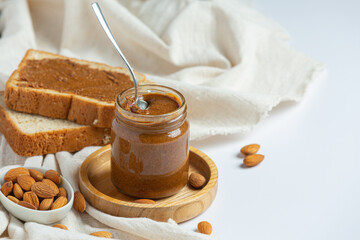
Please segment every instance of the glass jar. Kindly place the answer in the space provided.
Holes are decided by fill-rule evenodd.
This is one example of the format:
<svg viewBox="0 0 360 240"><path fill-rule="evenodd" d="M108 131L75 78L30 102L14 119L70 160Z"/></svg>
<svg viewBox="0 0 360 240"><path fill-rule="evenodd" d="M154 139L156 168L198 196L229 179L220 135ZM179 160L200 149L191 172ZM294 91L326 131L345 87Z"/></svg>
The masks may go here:
<svg viewBox="0 0 360 240"><path fill-rule="evenodd" d="M134 96L134 88L126 90L117 97L115 105L115 116L112 126L111 149L111 178L114 185L123 193L138 198L151 198L156 199L170 196L181 190L187 182L188 177L189 159L188 161L189 151L189 124L187 120L187 108L185 100L181 93L171 88L157 85L141 85L139 88L139 95L153 93L165 95L177 100L179 105L175 111L159 115L144 115L125 110L122 106L127 97Z"/></svg>

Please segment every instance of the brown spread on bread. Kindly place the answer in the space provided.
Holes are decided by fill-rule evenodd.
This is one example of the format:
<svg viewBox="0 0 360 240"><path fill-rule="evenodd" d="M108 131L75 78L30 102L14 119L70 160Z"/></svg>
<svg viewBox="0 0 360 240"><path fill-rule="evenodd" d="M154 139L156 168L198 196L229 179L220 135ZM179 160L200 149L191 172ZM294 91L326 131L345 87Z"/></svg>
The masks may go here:
<svg viewBox="0 0 360 240"><path fill-rule="evenodd" d="M56 59L47 58L39 60L27 60L25 65L20 72L20 79L26 87L38 88L55 90L60 92L77 94L78 95L97 99L101 101L109 102L113 102L117 95L124 90L133 86L133 83L129 76L125 74L113 71L109 71L92 68L84 64L79 64L67 59Z"/></svg>

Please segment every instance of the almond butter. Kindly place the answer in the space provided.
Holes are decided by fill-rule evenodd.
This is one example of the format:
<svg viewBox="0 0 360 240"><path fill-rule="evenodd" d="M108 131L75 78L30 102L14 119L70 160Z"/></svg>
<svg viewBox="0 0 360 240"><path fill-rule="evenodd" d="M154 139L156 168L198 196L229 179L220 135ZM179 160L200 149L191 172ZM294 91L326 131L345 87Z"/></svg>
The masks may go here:
<svg viewBox="0 0 360 240"><path fill-rule="evenodd" d="M17 182L21 187L23 190L28 191L31 189L32 184L36 183L35 182L35 180L29 175L19 175L17 178Z"/></svg>
<svg viewBox="0 0 360 240"><path fill-rule="evenodd" d="M19 184L17 183L15 183L13 188L13 192L14 196L18 199L22 199L23 195L23 191Z"/></svg>
<svg viewBox="0 0 360 240"><path fill-rule="evenodd" d="M212 227L210 223L206 221L201 221L203 222L199 222L197 228L198 226L198 230L200 233L210 235L212 232Z"/></svg>
<svg viewBox="0 0 360 240"><path fill-rule="evenodd" d="M39 200L37 196L34 192L30 191L29 192L25 192L23 195L23 201L28 202L34 206L35 206L36 210L39 206Z"/></svg>
<svg viewBox="0 0 360 240"><path fill-rule="evenodd" d="M249 155L256 154L260 148L260 145L258 144L250 144L248 145L247 145L242 148L241 148L240 152L245 156Z"/></svg>
<svg viewBox="0 0 360 240"><path fill-rule="evenodd" d="M42 181L44 177L42 173L38 171L33 169L29 169L30 176L33 178L34 178L35 181Z"/></svg>
<svg viewBox="0 0 360 240"><path fill-rule="evenodd" d="M52 227L59 228L64 230L68 230L68 229L65 225L61 224L55 224L53 225L52 226Z"/></svg>
<svg viewBox="0 0 360 240"><path fill-rule="evenodd" d="M54 191L56 195L59 193L59 188L57 186L52 180L48 179L43 179L42 182L50 186Z"/></svg>
<svg viewBox="0 0 360 240"><path fill-rule="evenodd" d="M133 203L148 204L153 204L157 203L153 200L149 199L137 199L133 201Z"/></svg>
<svg viewBox="0 0 360 240"><path fill-rule="evenodd" d="M47 171L46 171L44 175L45 177L45 178L49 179L55 183L56 184L60 184L61 182L61 176L57 171L53 170L49 170Z"/></svg>
<svg viewBox="0 0 360 240"><path fill-rule="evenodd" d="M53 198L48 198L50 199L43 199L40 204L38 209L41 210L49 210L53 202Z"/></svg>
<svg viewBox="0 0 360 240"><path fill-rule="evenodd" d="M61 187L59 188L59 192L57 196L59 197L62 196L67 197L67 193L65 188Z"/></svg>
<svg viewBox="0 0 360 240"><path fill-rule="evenodd" d="M36 210L35 206L28 202L24 201L20 201L17 203L21 206L35 210Z"/></svg>
<svg viewBox="0 0 360 240"><path fill-rule="evenodd" d="M191 186L197 189L201 188L205 185L206 181L206 178L202 175L198 173L191 173L190 177L189 178L189 182Z"/></svg>
<svg viewBox="0 0 360 240"><path fill-rule="evenodd" d="M249 155L245 157L244 162L245 165L249 167L252 167L257 165L264 160L264 155L258 154L252 154L254 155Z"/></svg>
<svg viewBox="0 0 360 240"><path fill-rule="evenodd" d="M41 182L35 182L31 187L31 191L33 191L38 197L43 198L52 198L56 195L54 191L50 186L45 183Z"/></svg>
<svg viewBox="0 0 360 240"><path fill-rule="evenodd" d="M21 167L19 167L17 168L11 169L5 174L4 179L6 181L11 181L15 183L18 176L21 175L30 175L29 170L25 168Z"/></svg>
<svg viewBox="0 0 360 240"><path fill-rule="evenodd" d="M96 231L98 232L94 232L90 234L90 235L98 237L107 238L112 238L112 234L110 232L104 231Z"/></svg>
<svg viewBox="0 0 360 240"><path fill-rule="evenodd" d="M86 202L84 196L78 191L76 191L74 195L74 201L73 205L74 209L81 213L85 211L86 207Z"/></svg>
<svg viewBox="0 0 360 240"><path fill-rule="evenodd" d="M13 183L12 181L8 181L4 183L1 187L1 192L6 196L7 196L12 192L13 188Z"/></svg>
<svg viewBox="0 0 360 240"><path fill-rule="evenodd" d="M20 200L15 197L11 195L8 195L7 198L15 203L18 203L19 201Z"/></svg>
<svg viewBox="0 0 360 240"><path fill-rule="evenodd" d="M67 203L68 202L66 197L61 196L59 197L55 200L51 206L51 210L57 209L62 207L66 205Z"/></svg>

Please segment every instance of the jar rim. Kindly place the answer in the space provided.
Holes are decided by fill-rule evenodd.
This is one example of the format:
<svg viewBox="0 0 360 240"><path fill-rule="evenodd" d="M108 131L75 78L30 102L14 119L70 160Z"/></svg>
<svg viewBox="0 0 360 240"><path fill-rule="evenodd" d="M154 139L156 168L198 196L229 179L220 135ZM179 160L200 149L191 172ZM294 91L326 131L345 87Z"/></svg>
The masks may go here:
<svg viewBox="0 0 360 240"><path fill-rule="evenodd" d="M127 118L139 119L140 118L143 120L140 122L152 122L159 118L164 119L171 119L179 115L186 110L186 102L184 96L178 91L170 87L162 85L152 84L143 84L139 86L139 95L146 93L160 92L165 94L167 93L174 94L180 101L180 106L174 111L168 113L156 115L147 115L135 113L126 110L122 107L121 102L131 91L135 91L134 87L129 88L121 92L116 98L115 107L118 113L125 114Z"/></svg>

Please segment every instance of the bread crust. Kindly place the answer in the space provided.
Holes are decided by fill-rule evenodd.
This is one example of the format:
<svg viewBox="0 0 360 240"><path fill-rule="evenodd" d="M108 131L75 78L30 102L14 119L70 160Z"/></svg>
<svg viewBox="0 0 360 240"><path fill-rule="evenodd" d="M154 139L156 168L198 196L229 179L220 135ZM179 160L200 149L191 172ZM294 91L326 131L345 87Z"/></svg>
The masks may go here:
<svg viewBox="0 0 360 240"><path fill-rule="evenodd" d="M54 153L61 151L70 151L68 152L78 151L87 146L100 146L108 144L110 139L110 128L98 128L90 126L80 126L76 128L65 128L57 130L46 131L29 134L22 132L15 122L11 118L7 109L0 106L0 131L5 137L10 146L16 154L27 157L32 156Z"/></svg>
<svg viewBox="0 0 360 240"><path fill-rule="evenodd" d="M44 58L55 58L68 59L78 63L87 64L101 68L110 69L116 71L124 71L124 69L119 67L111 67L107 65L73 58L69 58L55 54L37 50L29 49L20 63L17 70L13 72L6 84L5 93L5 104L11 109L22 112L36 114L52 118L67 119L76 123L104 128L111 128L115 107L115 100L111 103L98 100L70 93L64 93L53 90L45 89L39 89L18 85L19 80L19 72L24 65L27 59L32 59L31 54L37 54L44 55ZM139 82L148 82L143 74L136 73Z"/></svg>

